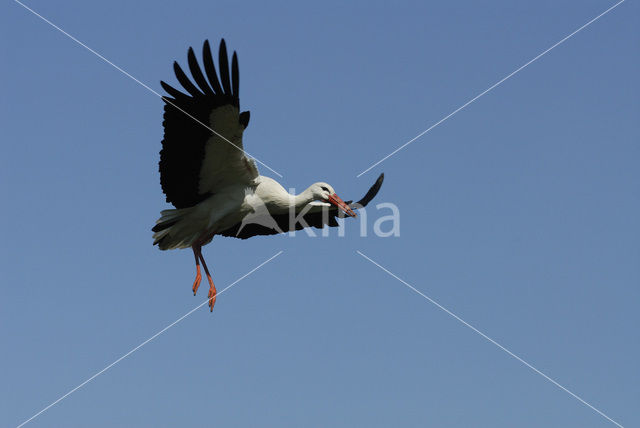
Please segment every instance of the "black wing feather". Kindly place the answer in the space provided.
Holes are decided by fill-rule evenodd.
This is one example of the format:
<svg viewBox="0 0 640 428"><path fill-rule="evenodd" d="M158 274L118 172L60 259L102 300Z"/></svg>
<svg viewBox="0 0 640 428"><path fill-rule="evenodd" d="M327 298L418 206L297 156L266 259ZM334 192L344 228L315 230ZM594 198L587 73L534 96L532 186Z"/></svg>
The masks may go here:
<svg viewBox="0 0 640 428"><path fill-rule="evenodd" d="M199 97L205 95L201 91L197 89L195 85L191 82L177 62L174 62L174 71L177 78L180 83L184 88L193 97Z"/></svg>
<svg viewBox="0 0 640 428"><path fill-rule="evenodd" d="M226 46L224 39L222 39L220 44L219 53L219 62L220 76L222 83L223 89L225 94L233 94L231 89L229 73L229 67Z"/></svg>
<svg viewBox="0 0 640 428"><path fill-rule="evenodd" d="M266 221L262 222L259 218L254 218L252 222L244 225L244 227L241 222L218 234L225 236L246 239L254 236L265 235L271 235L290 231L303 229L305 222L309 227L322 228L326 225L333 227L338 226L337 218L344 218L345 214L337 208L332 206L327 213L319 212L307 214L302 217L303 222L299 222L294 225L290 225L290 214L279 214L270 216L271 219L275 220L279 230L263 225L269 223ZM349 202L350 207L354 209L365 207L377 194L381 186L384 179L384 174L381 174L374 184L363 198L354 204Z"/></svg>
<svg viewBox="0 0 640 428"><path fill-rule="evenodd" d="M196 58L192 47L190 47L188 51L188 60L189 68L194 79L202 91L207 95L215 95L213 91L206 80L203 74Z"/></svg>
<svg viewBox="0 0 640 428"><path fill-rule="evenodd" d="M232 75L232 93L234 97L239 98L239 75L238 60L236 52L234 52L232 58L232 65L231 69Z"/></svg>
<svg viewBox="0 0 640 428"><path fill-rule="evenodd" d="M176 99L165 105L164 120L165 131L160 154L159 170L162 188L166 196L166 200L177 208L184 208L192 206L200 202L210 195L198 193L199 175L200 169L205 149L205 144L211 133L208 129L194 122L193 117L205 124L210 110L205 106L190 101L182 102ZM191 116L188 116L183 112L187 112Z"/></svg>
<svg viewBox="0 0 640 428"><path fill-rule="evenodd" d="M205 40L203 47L203 60L205 71L213 89L216 94L223 94L224 92L219 82L215 66L212 57L210 46L208 40Z"/></svg>
<svg viewBox="0 0 640 428"><path fill-rule="evenodd" d="M161 85L165 91L169 93L175 100L172 100L174 101L180 100L184 100L188 98L188 96L176 89L171 86L165 82L161 80ZM167 98L168 97L163 97L163 101L168 102L172 101L171 99Z"/></svg>

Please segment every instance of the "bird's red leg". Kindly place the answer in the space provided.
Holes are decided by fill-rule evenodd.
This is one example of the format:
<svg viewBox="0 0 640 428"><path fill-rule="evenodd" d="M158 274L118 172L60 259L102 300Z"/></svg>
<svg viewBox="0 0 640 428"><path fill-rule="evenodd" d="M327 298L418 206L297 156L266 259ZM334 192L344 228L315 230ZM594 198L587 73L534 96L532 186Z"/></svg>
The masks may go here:
<svg viewBox="0 0 640 428"><path fill-rule="evenodd" d="M194 245L192 247L194 254L197 272L196 271L196 276L192 289L195 297L201 281L200 263L201 251L201 247L199 246Z"/></svg>
<svg viewBox="0 0 640 428"><path fill-rule="evenodd" d="M212 312L215 304L217 292L211 276L205 261L200 251L199 253L199 257L205 271L210 287L209 294L208 292L210 312Z"/></svg>

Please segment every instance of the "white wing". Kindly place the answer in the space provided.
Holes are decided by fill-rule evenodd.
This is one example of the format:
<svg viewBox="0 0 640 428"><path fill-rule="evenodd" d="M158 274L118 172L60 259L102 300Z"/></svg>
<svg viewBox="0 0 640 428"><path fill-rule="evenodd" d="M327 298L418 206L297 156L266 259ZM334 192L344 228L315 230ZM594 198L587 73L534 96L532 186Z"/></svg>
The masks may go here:
<svg viewBox="0 0 640 428"><path fill-rule="evenodd" d="M206 79L191 47L188 53L189 68L196 85L189 79L178 64L174 63L176 77L187 93L182 92L161 81L161 84L171 97L162 97L166 104L163 124L165 129L159 166L162 187L168 201L178 208L186 208L197 204L228 185L242 183L250 184L258 175L255 163L245 155L242 142L242 134L249 121L249 112L239 112L239 73L237 55L233 54L230 74L225 41L221 40L219 54L220 81L217 75L208 41L203 45L203 61Z"/></svg>

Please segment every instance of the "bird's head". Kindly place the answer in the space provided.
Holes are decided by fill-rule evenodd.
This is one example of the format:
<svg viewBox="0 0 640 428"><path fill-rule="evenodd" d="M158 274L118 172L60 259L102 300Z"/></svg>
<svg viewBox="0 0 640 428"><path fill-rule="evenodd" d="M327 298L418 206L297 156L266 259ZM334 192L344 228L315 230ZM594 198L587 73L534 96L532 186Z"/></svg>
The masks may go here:
<svg viewBox="0 0 640 428"><path fill-rule="evenodd" d="M327 183L323 182L318 182L309 187L311 191L315 200L329 203L334 205L351 217L356 217L356 213L338 196L332 186Z"/></svg>

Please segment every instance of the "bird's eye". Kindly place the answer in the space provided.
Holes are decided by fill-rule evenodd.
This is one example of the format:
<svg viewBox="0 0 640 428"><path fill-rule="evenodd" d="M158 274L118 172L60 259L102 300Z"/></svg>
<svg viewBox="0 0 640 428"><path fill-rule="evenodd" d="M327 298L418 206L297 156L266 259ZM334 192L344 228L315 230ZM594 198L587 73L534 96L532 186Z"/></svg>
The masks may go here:
<svg viewBox="0 0 640 428"><path fill-rule="evenodd" d="M320 188L324 191L330 192L329 191L329 189L327 187L323 186Z"/></svg>

